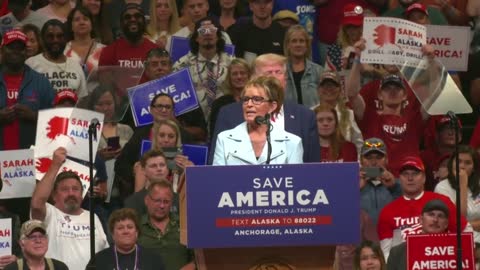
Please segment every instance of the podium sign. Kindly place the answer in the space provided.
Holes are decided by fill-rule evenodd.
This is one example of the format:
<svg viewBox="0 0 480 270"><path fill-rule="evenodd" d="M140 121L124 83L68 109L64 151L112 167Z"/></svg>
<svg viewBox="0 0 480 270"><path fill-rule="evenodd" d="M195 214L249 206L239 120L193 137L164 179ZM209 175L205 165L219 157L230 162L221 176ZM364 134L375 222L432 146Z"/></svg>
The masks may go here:
<svg viewBox="0 0 480 270"><path fill-rule="evenodd" d="M217 166L187 167L186 172L187 222L187 244L189 248L251 247L268 246L293 246L326 245L360 243L359 163L333 163L313 164L238 166Z"/></svg>

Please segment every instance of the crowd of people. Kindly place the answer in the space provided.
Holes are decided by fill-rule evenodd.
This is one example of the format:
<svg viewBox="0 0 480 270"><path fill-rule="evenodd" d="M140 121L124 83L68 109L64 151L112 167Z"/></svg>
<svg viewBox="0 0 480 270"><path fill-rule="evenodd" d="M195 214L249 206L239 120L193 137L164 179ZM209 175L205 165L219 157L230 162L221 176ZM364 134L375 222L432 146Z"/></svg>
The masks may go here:
<svg viewBox="0 0 480 270"><path fill-rule="evenodd" d="M184 270L196 268L195 253L180 242L179 190L187 167L196 165L182 151L183 143L209 146L208 164L214 166L330 162L359 162L359 179L361 218L356 224L361 228L361 245L337 245L334 269L406 269L406 237L411 234L430 234L455 232L458 225L465 232L473 232L475 241L480 244L480 121L475 121L480 102L480 2L473 0L79 0L0 0L0 23L7 17L12 21L10 27L1 27L0 70L0 151L26 149L35 143L38 110L77 106L104 114L104 122L94 166L97 172L93 192L84 199L82 181L76 173L58 171L70 155L64 147L52 149L52 162L44 177L37 182L31 198L0 201L0 218L11 218L13 232L12 255L0 256L0 269L85 269L90 261L99 269L149 269ZM427 115L414 90L394 63L381 65L359 62L366 46L363 31L364 17L397 17L419 24L466 26L471 27L469 66L467 72L447 71L474 109L473 115L457 122L449 117ZM142 71L133 86L159 79L183 69L188 69L199 104L197 109L175 116L175 100L170 94L158 93L148 101L153 124L136 127L129 110L124 114L118 85L136 76L127 73L109 80L93 81L103 67ZM188 38L190 51L176 61L172 61L172 37ZM95 200L95 260L90 259L90 226L88 196ZM436 62L434 47L423 43L423 58ZM460 188L461 224L456 223L456 192ZM458 144L459 172L456 176L455 148ZM151 149L142 149L144 139L152 142ZM225 48L232 45L235 53L228 53ZM454 135L457 125L461 134Z"/></svg>

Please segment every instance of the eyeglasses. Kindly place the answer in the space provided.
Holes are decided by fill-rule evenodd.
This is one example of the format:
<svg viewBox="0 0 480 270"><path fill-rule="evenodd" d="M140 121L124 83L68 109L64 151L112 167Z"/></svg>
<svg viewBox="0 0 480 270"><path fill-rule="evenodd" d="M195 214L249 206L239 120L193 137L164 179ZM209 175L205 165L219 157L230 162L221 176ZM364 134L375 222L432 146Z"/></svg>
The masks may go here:
<svg viewBox="0 0 480 270"><path fill-rule="evenodd" d="M161 110L163 109L167 110L167 111L172 109L172 105L157 104L153 105L150 106L156 109Z"/></svg>
<svg viewBox="0 0 480 270"><path fill-rule="evenodd" d="M145 16L144 15L140 13L135 13L133 14L125 14L123 17L124 20L131 20L133 18L137 20L143 19L141 18Z"/></svg>
<svg viewBox="0 0 480 270"><path fill-rule="evenodd" d="M31 235L24 237L30 241L36 241L41 240L41 241L46 239L48 237L44 234L41 234L37 235Z"/></svg>
<svg viewBox="0 0 480 270"><path fill-rule="evenodd" d="M171 202L171 200L165 199L155 199L150 195L148 195L151 200L155 203L161 203L165 205L170 204Z"/></svg>
<svg viewBox="0 0 480 270"><path fill-rule="evenodd" d="M372 148L379 148L384 146L385 145L381 142L372 143L367 141L365 141L364 144L365 147Z"/></svg>
<svg viewBox="0 0 480 270"><path fill-rule="evenodd" d="M245 97L241 97L241 101L245 104L249 104L247 103L251 100L254 105L260 105L265 102L269 102L272 100L268 100L263 97L259 96L251 96L253 97L243 96Z"/></svg>
<svg viewBox="0 0 480 270"><path fill-rule="evenodd" d="M212 34L217 32L218 28L214 27L202 27L197 30L197 31L199 35L203 35Z"/></svg>

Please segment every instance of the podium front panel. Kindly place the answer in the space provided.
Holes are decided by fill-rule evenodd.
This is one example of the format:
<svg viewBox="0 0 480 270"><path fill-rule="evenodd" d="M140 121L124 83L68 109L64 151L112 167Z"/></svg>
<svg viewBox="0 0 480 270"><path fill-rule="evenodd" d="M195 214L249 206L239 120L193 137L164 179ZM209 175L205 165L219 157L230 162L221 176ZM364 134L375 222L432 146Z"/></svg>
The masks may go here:
<svg viewBox="0 0 480 270"><path fill-rule="evenodd" d="M186 171L187 225L187 245L191 248L253 247L268 246L299 246L353 244L360 243L360 210L359 167L358 163L310 163L308 164L232 166L210 166L188 167Z"/></svg>

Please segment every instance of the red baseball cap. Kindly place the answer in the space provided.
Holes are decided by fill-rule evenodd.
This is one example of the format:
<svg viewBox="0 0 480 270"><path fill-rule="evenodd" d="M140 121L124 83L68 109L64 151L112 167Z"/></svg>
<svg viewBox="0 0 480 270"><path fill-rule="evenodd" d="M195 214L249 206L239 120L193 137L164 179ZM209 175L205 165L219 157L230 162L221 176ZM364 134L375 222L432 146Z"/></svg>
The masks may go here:
<svg viewBox="0 0 480 270"><path fill-rule="evenodd" d="M400 167L400 172L408 168L413 168L420 171L424 172L425 171L425 167L423 162L421 158L417 156L409 156L404 158L401 166Z"/></svg>
<svg viewBox="0 0 480 270"><path fill-rule="evenodd" d="M9 44L15 41L21 41L25 46L27 41L27 36L22 32L19 30L12 30L7 32L3 35L2 40L1 46L4 46Z"/></svg>
<svg viewBox="0 0 480 270"><path fill-rule="evenodd" d="M407 7L407 8L404 13L407 17L411 12L415 10L420 11L426 15L428 16L429 15L427 10L426 6L420 3L414 3Z"/></svg>
<svg viewBox="0 0 480 270"><path fill-rule="evenodd" d="M451 121L450 117L446 116L441 116L443 117L437 118L435 125L436 129L438 130L444 127L446 126L444 125L450 125ZM458 125L460 129L462 128L462 124L460 119L458 119Z"/></svg>
<svg viewBox="0 0 480 270"><path fill-rule="evenodd" d="M364 15L364 11L363 7L354 3L349 3L344 6L343 12L342 25L348 25L361 26L363 25Z"/></svg>
<svg viewBox="0 0 480 270"><path fill-rule="evenodd" d="M56 93L54 100L54 106L55 106L67 100L69 100L76 104L78 100L78 96L77 95L73 90L69 89L64 89Z"/></svg>

